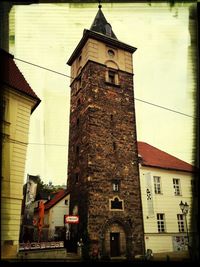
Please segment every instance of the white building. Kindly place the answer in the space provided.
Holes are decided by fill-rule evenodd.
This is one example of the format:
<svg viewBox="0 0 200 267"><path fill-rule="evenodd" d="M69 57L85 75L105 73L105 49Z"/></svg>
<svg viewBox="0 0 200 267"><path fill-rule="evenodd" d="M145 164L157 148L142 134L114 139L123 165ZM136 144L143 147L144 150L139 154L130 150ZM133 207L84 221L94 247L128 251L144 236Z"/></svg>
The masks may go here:
<svg viewBox="0 0 200 267"><path fill-rule="evenodd" d="M58 239L58 241L63 240L64 236L61 236L65 233L64 230L64 215L68 215L69 213L69 200L70 196L68 191L64 190L60 190L55 195L55 196L44 204L44 222L42 232L43 232L42 236L42 240L47 241ZM36 222L38 221L38 208L37 210L36 208L34 217ZM34 227L36 228L35 235L37 235L37 225ZM36 241L37 240L37 236L35 236Z"/></svg>
<svg viewBox="0 0 200 267"><path fill-rule="evenodd" d="M140 161L140 181L143 213L144 231L145 249L151 249L155 253L161 253L187 250L187 228L189 232L190 240L191 242L191 228L192 196L193 172L193 166L146 143L138 142L138 150ZM179 205L181 201L186 202L189 206L189 210L187 216L187 224L186 226L185 216L183 215Z"/></svg>
<svg viewBox="0 0 200 267"><path fill-rule="evenodd" d="M187 252L187 231L185 219L179 205L181 201L186 202L189 206L189 210L187 216L187 225L191 244L193 227L191 230L191 222L190 224L192 209L192 188L194 179L193 174L194 169L193 166L179 159L144 142L138 142L138 150L140 161L139 167L140 175L140 182L142 202L144 229L144 235L145 249L151 249L154 254L171 255L170 253L179 252L177 251ZM44 225L43 230L47 239L51 240L52 239L58 238L64 226L64 215L69 214L69 191L61 190L50 200L45 203L45 208Z"/></svg>

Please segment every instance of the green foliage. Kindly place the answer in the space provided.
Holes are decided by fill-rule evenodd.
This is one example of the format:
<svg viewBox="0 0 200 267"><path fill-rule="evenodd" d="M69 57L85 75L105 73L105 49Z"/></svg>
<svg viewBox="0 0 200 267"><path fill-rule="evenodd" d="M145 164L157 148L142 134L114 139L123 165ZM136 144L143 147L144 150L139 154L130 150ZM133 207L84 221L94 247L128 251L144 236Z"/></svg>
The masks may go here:
<svg viewBox="0 0 200 267"><path fill-rule="evenodd" d="M40 176L37 176L37 185L36 200L40 199L42 195L43 195L47 196L57 192L61 189L63 189L62 186L58 187L56 185L56 187L51 184L50 186L50 184L46 184L41 180Z"/></svg>

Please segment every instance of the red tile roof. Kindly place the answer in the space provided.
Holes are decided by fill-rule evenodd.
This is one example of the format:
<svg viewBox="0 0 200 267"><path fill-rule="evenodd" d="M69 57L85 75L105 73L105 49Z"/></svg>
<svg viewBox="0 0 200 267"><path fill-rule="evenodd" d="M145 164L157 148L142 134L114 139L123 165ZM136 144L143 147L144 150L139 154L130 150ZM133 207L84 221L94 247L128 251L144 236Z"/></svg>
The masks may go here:
<svg viewBox="0 0 200 267"><path fill-rule="evenodd" d="M56 204L66 196L69 194L69 191L64 190L60 190L60 192L59 190L57 194L55 194L55 196L53 198L45 203L45 210L47 210L54 206Z"/></svg>
<svg viewBox="0 0 200 267"><path fill-rule="evenodd" d="M41 101L32 89L28 83L25 79L23 75L18 68L13 59L15 57L2 49L0 49L0 82L7 85L12 88L23 94L27 95L32 98L36 100L36 103L32 109L32 113L39 104L40 102Z"/></svg>
<svg viewBox="0 0 200 267"><path fill-rule="evenodd" d="M175 170L190 172L194 171L194 167L188 163L185 162L161 150L146 143L142 142L138 142L138 152L141 157L142 157L141 164L142 166L146 166L159 168Z"/></svg>

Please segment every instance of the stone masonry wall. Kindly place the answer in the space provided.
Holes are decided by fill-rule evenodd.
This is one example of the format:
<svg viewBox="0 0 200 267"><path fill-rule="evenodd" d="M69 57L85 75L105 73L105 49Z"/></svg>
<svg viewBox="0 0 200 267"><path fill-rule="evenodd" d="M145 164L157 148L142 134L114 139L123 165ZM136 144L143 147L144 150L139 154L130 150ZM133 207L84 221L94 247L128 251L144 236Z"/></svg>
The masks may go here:
<svg viewBox="0 0 200 267"><path fill-rule="evenodd" d="M87 199L78 202L81 208L82 217L87 218L87 227L91 240L98 240L102 231L102 227L106 221L114 217L120 218L129 223L132 230L133 242L133 254L143 254L143 230L142 213L140 193L137 147L136 128L133 89L133 79L132 75L122 71L118 71L119 86L110 84L105 81L106 71L106 66L93 62L89 61L82 70L81 77L81 89L77 91L77 80L72 83L71 106L70 131L69 156L69 187L73 188L71 194L78 195L78 191L83 191L88 192ZM110 210L109 201L116 195L123 201L124 209L119 211ZM113 192L112 183L114 178L120 180L120 188L119 192ZM74 183L74 172L79 172L79 181ZM76 146L79 145L79 153L77 157L76 153ZM71 201L71 207L75 201L72 195ZM80 120L77 127L77 119ZM88 205L84 205L85 201Z"/></svg>

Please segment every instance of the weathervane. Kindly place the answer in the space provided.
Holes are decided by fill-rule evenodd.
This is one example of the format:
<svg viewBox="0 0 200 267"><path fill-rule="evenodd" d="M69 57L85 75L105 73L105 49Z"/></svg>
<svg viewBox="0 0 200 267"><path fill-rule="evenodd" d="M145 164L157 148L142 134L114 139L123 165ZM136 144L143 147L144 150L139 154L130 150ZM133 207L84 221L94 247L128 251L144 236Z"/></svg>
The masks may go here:
<svg viewBox="0 0 200 267"><path fill-rule="evenodd" d="M102 7L101 2L101 0L98 0L99 3L98 8L101 8Z"/></svg>

